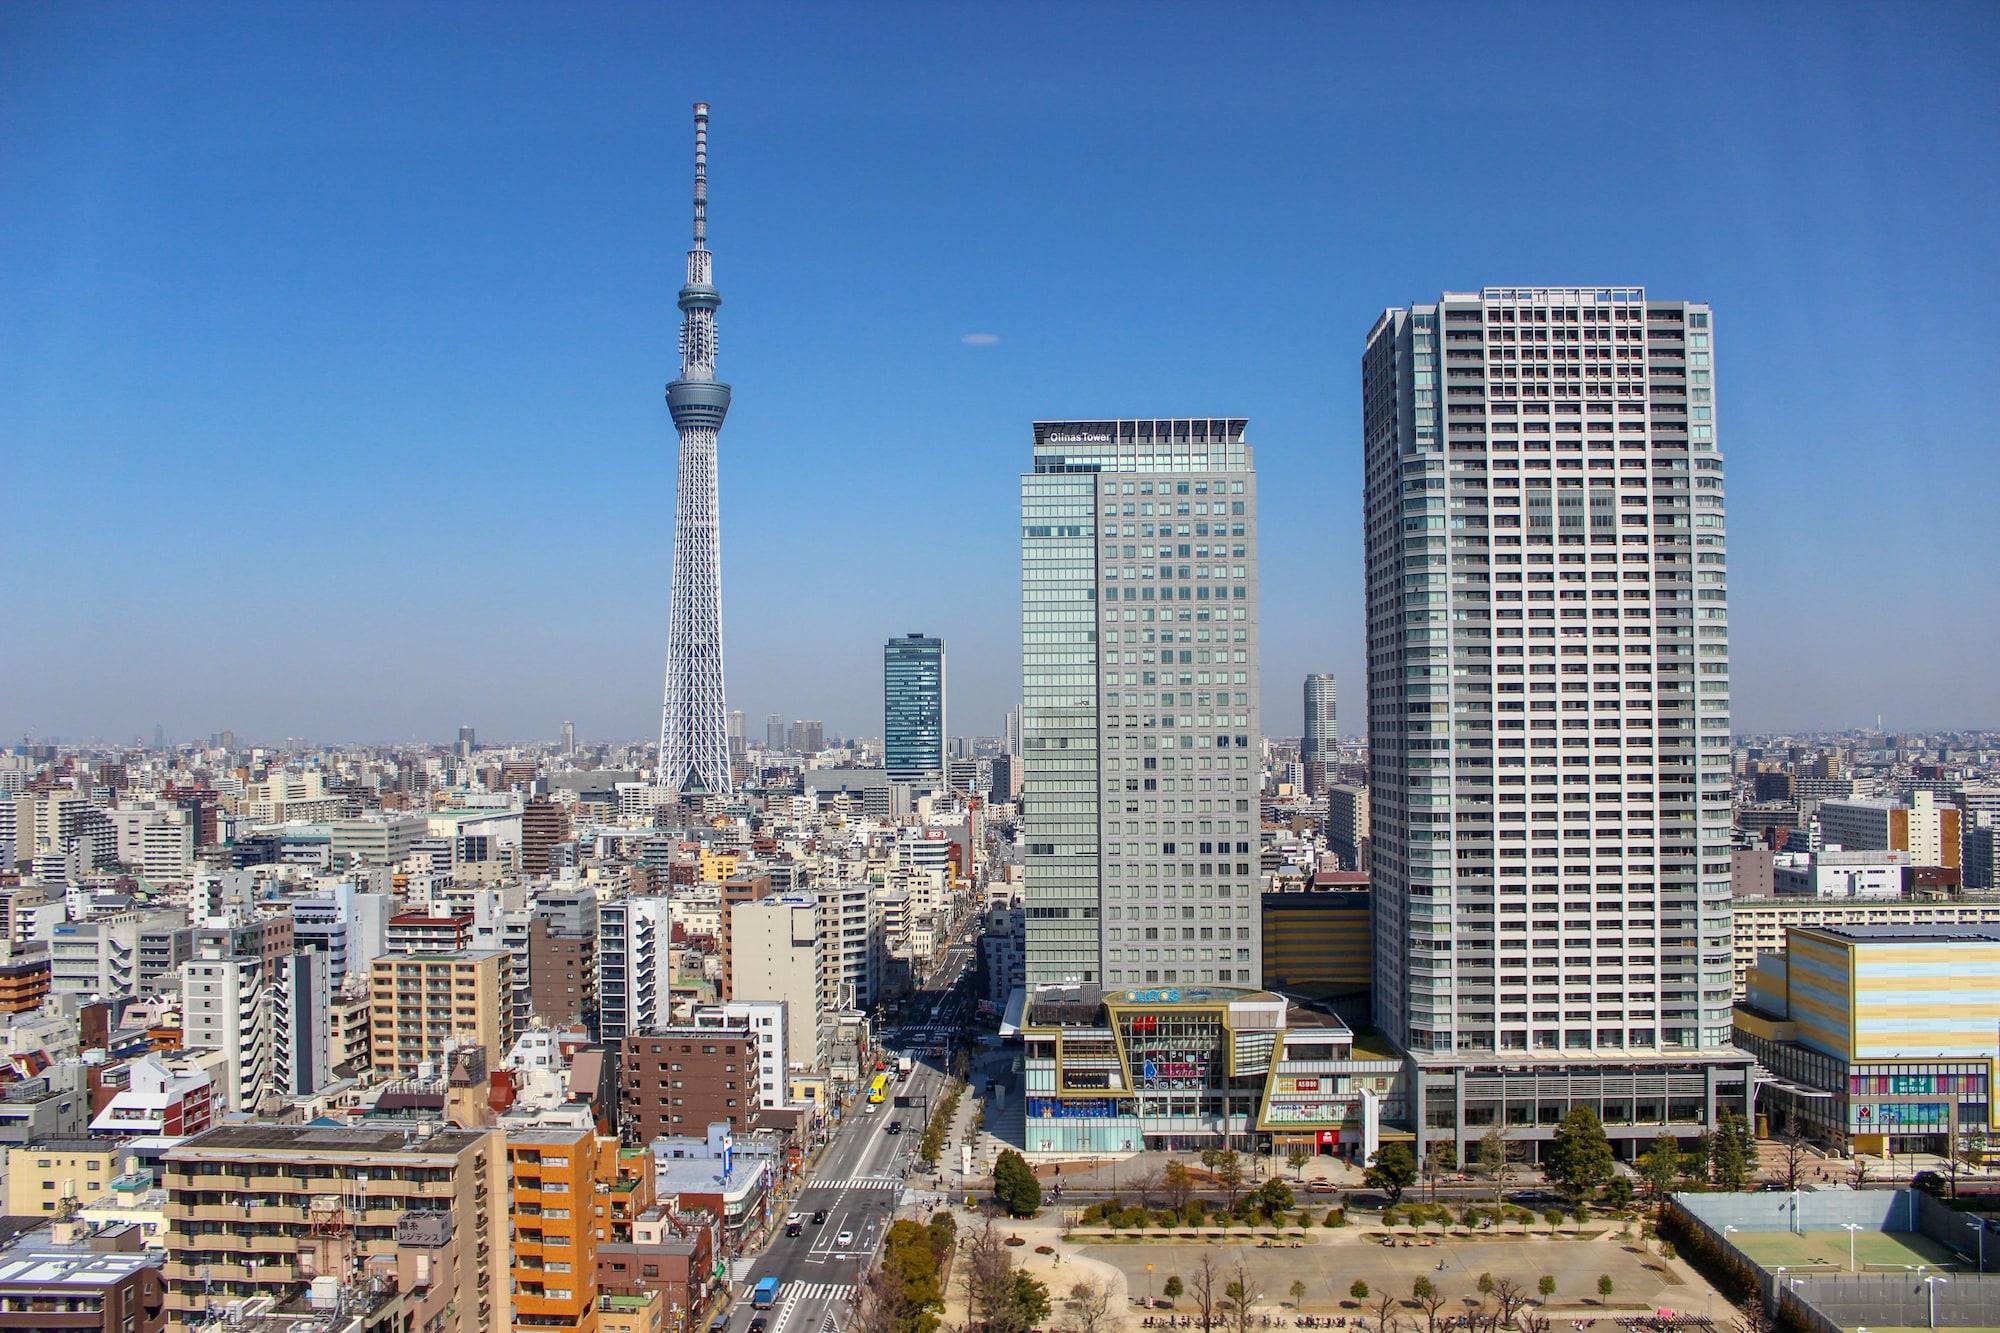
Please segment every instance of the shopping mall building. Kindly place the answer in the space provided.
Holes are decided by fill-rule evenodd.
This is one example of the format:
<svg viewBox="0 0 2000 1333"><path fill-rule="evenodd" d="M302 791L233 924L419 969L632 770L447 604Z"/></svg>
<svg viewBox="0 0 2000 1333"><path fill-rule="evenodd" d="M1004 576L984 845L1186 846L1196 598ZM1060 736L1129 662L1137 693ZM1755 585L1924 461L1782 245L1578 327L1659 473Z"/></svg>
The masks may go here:
<svg viewBox="0 0 2000 1333"><path fill-rule="evenodd" d="M1384 1120L1405 1123L1404 1064L1392 1051L1356 1050L1354 1034L1332 1013L1300 1006L1268 991L1220 986L1117 989L1071 984L1041 987L1028 995L1018 1025L1024 1049L1025 1143L1031 1156L1070 1157L1158 1150L1182 1152L1218 1147L1284 1154L1294 1145L1365 1162L1384 1138ZM1408 1133L1390 1130L1385 1137L1408 1139Z"/></svg>

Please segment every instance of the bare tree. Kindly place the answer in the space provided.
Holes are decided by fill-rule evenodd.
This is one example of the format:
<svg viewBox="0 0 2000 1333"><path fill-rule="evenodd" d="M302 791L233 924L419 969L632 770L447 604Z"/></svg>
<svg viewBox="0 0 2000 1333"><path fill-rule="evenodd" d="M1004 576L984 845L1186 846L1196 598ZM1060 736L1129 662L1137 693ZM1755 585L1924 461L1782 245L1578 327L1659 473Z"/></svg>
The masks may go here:
<svg viewBox="0 0 2000 1333"><path fill-rule="evenodd" d="M1503 1277L1496 1280L1490 1293L1496 1307L1493 1325L1495 1329L1504 1328L1514 1324L1520 1312L1529 1302L1529 1294L1526 1288L1512 1277Z"/></svg>
<svg viewBox="0 0 2000 1333"><path fill-rule="evenodd" d="M1951 1197L1956 1199L1960 1180L1964 1174L1983 1160L1985 1149L1985 1136L1976 1130L1957 1132L1946 1161L1946 1175Z"/></svg>
<svg viewBox="0 0 2000 1333"><path fill-rule="evenodd" d="M1192 1173L1186 1164L1177 1160L1171 1160L1166 1164L1163 1174L1163 1187L1168 1205L1178 1213L1186 1209L1194 1190L1194 1182Z"/></svg>
<svg viewBox="0 0 2000 1333"><path fill-rule="evenodd" d="M1807 1142L1792 1122L1780 1140L1781 1153L1779 1165L1779 1182L1786 1190L1797 1190L1802 1184L1809 1155Z"/></svg>
<svg viewBox="0 0 2000 1333"><path fill-rule="evenodd" d="M1004 1237L988 1218L982 1227L967 1236L959 1278L966 1297L969 1321L977 1327L1001 1320L1011 1308L1014 1292L1012 1259L1004 1242Z"/></svg>
<svg viewBox="0 0 2000 1333"><path fill-rule="evenodd" d="M1851 1161L1848 1170L1849 1182L1853 1188L1860 1189L1864 1187L1870 1176L1870 1166L1867 1160L1857 1154Z"/></svg>
<svg viewBox="0 0 2000 1333"><path fill-rule="evenodd" d="M1378 1292L1372 1309L1376 1322L1376 1333L1399 1333L1401 1325L1400 1302L1391 1291L1385 1289Z"/></svg>
<svg viewBox="0 0 2000 1333"><path fill-rule="evenodd" d="M1234 1279L1227 1284L1226 1292L1232 1304L1229 1311L1232 1333L1249 1333L1252 1323L1252 1309L1261 1295L1252 1286L1245 1267L1240 1261Z"/></svg>
<svg viewBox="0 0 2000 1333"><path fill-rule="evenodd" d="M1552 1320L1540 1309L1526 1309L1519 1314L1517 1326L1521 1333L1550 1333Z"/></svg>
<svg viewBox="0 0 2000 1333"><path fill-rule="evenodd" d="M1759 1295L1753 1293L1744 1304L1739 1326L1743 1333L1772 1333L1775 1325Z"/></svg>
<svg viewBox="0 0 2000 1333"><path fill-rule="evenodd" d="M1493 1126L1479 1141L1476 1160L1478 1169L1492 1180L1494 1187L1494 1200L1497 1205L1502 1199L1506 1185L1515 1172L1515 1152L1500 1126Z"/></svg>
<svg viewBox="0 0 2000 1333"><path fill-rule="evenodd" d="M1064 1320L1060 1327L1063 1333L1109 1333L1120 1324L1112 1313L1112 1293L1108 1284L1087 1280L1074 1284L1063 1302Z"/></svg>
<svg viewBox="0 0 2000 1333"><path fill-rule="evenodd" d="M878 1265L862 1282L856 1303L850 1316L852 1328L858 1333L895 1333L908 1326L915 1313L901 1283L889 1274L885 1266Z"/></svg>
<svg viewBox="0 0 2000 1333"><path fill-rule="evenodd" d="M1159 1193L1162 1182L1161 1173L1156 1167L1140 1173L1133 1183L1139 1206L1148 1211L1152 1210L1154 1197Z"/></svg>
<svg viewBox="0 0 2000 1333"><path fill-rule="evenodd" d="M1211 1253L1204 1252L1188 1283L1188 1291L1194 1302L1197 1326L1204 1333L1213 1333L1218 1325L1218 1311L1223 1295L1222 1286Z"/></svg>
<svg viewBox="0 0 2000 1333"><path fill-rule="evenodd" d="M1217 1153L1212 1169L1216 1183L1225 1191L1226 1207L1233 1210L1237 1200L1247 1182L1242 1157L1234 1149L1224 1148Z"/></svg>
<svg viewBox="0 0 2000 1333"><path fill-rule="evenodd" d="M1428 1333L1438 1333L1440 1312L1447 1302L1447 1298L1428 1277L1419 1277L1414 1281L1412 1295L1419 1308L1425 1313Z"/></svg>

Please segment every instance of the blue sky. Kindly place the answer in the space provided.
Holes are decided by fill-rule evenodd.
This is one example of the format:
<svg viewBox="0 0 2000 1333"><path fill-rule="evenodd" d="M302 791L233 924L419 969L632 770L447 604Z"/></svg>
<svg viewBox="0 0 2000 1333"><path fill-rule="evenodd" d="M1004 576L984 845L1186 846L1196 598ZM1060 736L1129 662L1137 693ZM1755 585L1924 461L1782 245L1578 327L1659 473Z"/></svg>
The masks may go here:
<svg viewBox="0 0 2000 1333"><path fill-rule="evenodd" d="M730 702L868 735L880 729L880 642L917 629L949 639L954 731L994 732L1018 687L1017 484L1037 417L1245 414L1262 476L1265 729L1295 733L1306 671L1340 675L1344 732L1362 729L1357 363L1380 308L1488 283L1634 283L1716 307L1720 441L1727 457L1738 728L2000 723L1994 385L2000 368L2000 7L1696 5L158 6L0 8L0 489L10 521L0 580L0 735L206 734L371 739L544 736L639 737L656 728L670 559L674 439L664 406L686 237L691 100L713 102L712 212L724 376L736 391L721 450Z"/></svg>

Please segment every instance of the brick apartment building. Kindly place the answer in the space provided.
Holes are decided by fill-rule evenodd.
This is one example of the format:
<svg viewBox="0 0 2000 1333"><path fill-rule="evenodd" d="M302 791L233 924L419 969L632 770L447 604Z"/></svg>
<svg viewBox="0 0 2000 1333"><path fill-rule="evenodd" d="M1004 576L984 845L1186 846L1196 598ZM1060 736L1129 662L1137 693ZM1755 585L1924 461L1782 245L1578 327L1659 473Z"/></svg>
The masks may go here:
<svg viewBox="0 0 2000 1333"><path fill-rule="evenodd" d="M661 1136L703 1135L711 1123L728 1123L739 1133L759 1124L757 1037L751 1026L730 1028L676 1026L624 1039L621 1045L620 1098L621 1122L629 1141L644 1143Z"/></svg>

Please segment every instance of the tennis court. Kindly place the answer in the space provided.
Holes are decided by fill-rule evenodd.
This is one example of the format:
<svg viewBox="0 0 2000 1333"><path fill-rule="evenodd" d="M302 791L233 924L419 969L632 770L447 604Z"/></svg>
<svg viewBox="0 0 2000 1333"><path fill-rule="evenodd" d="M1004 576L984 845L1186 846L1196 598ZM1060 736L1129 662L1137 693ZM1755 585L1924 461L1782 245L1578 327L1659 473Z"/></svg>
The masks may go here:
<svg viewBox="0 0 2000 1333"><path fill-rule="evenodd" d="M1850 1234L1843 1229L1800 1233L1784 1231L1764 1232L1731 1231L1727 1237L1758 1265L1770 1272L1781 1266L1794 1274L1849 1271ZM1853 1233L1853 1254L1861 1272L1897 1271L1913 1266L1950 1270L1974 1265L1929 1237L1917 1233L1864 1230Z"/></svg>

